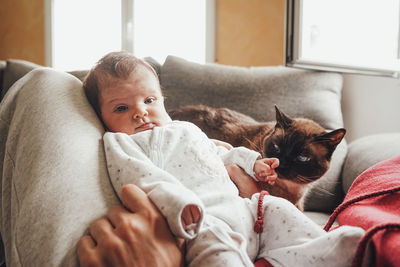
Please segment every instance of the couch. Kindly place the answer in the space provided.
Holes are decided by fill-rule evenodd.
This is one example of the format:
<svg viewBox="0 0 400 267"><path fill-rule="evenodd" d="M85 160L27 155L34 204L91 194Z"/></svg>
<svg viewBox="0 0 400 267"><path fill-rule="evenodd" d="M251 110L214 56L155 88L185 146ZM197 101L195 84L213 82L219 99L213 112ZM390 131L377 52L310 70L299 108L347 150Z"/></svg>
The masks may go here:
<svg viewBox="0 0 400 267"><path fill-rule="evenodd" d="M39 65L21 60L0 61L0 89L2 101L0 107L0 151L2 180L1 215L1 233L7 265L58 266L76 266L75 245L80 236L86 231L90 221L103 215L107 209L118 201L109 182L104 160L104 153L101 142L104 129L86 100L80 84L88 70L74 71L67 73L50 69L41 69ZM302 70L281 66L272 66L245 68L215 64L198 64L170 55L162 65L151 58L145 58L157 71L166 99L166 109L171 110L185 105L202 104L217 107L227 107L246 114L260 121L274 121L274 104L291 117L303 117L313 119L329 130L343 127L341 104L342 76L336 73ZM313 184L305 199L305 213L316 222L322 226L327 222L329 215L342 201L355 178L372 165L400 154L400 133L388 133L364 137L347 144L345 140L338 146L333 156L330 169L324 176ZM13 164L19 157L26 157L30 159L23 167ZM56 131L60 138L54 140L46 136L46 131ZM45 163L38 167L33 163L45 156ZM64 166L63 162L67 159L74 166ZM50 73L51 79L41 79Z"/></svg>

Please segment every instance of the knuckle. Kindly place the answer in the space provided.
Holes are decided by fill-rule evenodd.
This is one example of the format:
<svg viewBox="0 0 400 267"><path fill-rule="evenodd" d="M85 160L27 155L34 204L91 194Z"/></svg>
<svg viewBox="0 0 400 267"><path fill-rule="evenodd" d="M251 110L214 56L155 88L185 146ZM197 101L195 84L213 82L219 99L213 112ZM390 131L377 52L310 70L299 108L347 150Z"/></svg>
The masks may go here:
<svg viewBox="0 0 400 267"><path fill-rule="evenodd" d="M122 229L135 229L135 225L132 220L133 219L128 218L124 216L122 216L118 219L120 220L120 225Z"/></svg>
<svg viewBox="0 0 400 267"><path fill-rule="evenodd" d="M97 266L101 266L101 262L100 259L97 254L93 251L88 250L82 246L81 248L77 250L77 254L80 264L80 266L91 267Z"/></svg>
<svg viewBox="0 0 400 267"><path fill-rule="evenodd" d="M81 237L77 243L76 247L77 251L78 254L83 253L85 253L87 249L86 241L87 243L86 239L90 238L90 237L86 235L82 237Z"/></svg>
<svg viewBox="0 0 400 267"><path fill-rule="evenodd" d="M110 238L106 240L108 241L106 242L104 242L103 245L104 250L113 253L120 250L122 243L119 239L115 238Z"/></svg>
<svg viewBox="0 0 400 267"><path fill-rule="evenodd" d="M106 217L110 218L112 217L116 217L120 221L123 216L124 215L120 212L122 208L121 205L115 205L113 206L108 210L107 215Z"/></svg>
<svg viewBox="0 0 400 267"><path fill-rule="evenodd" d="M131 218L123 217L122 216L119 227L119 233L122 239L127 240L131 238L132 236L146 231L146 228L143 222L144 220L139 219L133 220ZM144 221L147 222L149 221Z"/></svg>
<svg viewBox="0 0 400 267"><path fill-rule="evenodd" d="M96 220L92 222L89 227L89 232L91 233L96 229L97 229L99 224L99 220Z"/></svg>
<svg viewBox="0 0 400 267"><path fill-rule="evenodd" d="M103 233L104 231L103 225L101 223L100 219L98 220L96 220L91 223L89 228L89 232L92 234L94 232L99 232Z"/></svg>
<svg viewBox="0 0 400 267"><path fill-rule="evenodd" d="M101 263L99 258L92 254L89 254L85 259L82 265L82 266L91 267L101 266Z"/></svg>
<svg viewBox="0 0 400 267"><path fill-rule="evenodd" d="M153 209L151 210L147 210L146 215L145 213L147 220L148 218L148 220L153 222L158 221L162 219L163 221L163 218L160 212L158 212L158 210Z"/></svg>
<svg viewBox="0 0 400 267"><path fill-rule="evenodd" d="M119 236L124 240L130 240L132 236L134 236L138 231L138 227L121 227L119 230Z"/></svg>

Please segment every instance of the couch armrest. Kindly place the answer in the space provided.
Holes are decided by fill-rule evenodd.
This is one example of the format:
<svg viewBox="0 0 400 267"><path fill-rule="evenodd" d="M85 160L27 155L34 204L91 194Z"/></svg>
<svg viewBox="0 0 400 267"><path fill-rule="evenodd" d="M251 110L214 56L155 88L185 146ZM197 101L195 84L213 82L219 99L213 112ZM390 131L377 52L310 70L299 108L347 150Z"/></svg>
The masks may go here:
<svg viewBox="0 0 400 267"><path fill-rule="evenodd" d="M342 183L344 192L346 193L355 179L357 177L364 171L370 167L384 160L386 160L395 156L400 155L400 133L386 133L382 134L379 134L367 136L356 140L349 144L347 156L343 167L342 176Z"/></svg>

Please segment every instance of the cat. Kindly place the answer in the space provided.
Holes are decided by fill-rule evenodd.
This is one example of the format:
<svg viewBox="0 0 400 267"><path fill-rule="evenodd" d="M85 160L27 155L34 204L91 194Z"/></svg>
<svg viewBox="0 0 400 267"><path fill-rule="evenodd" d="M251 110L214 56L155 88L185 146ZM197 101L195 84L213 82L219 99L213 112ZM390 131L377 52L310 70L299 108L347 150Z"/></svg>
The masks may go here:
<svg viewBox="0 0 400 267"><path fill-rule="evenodd" d="M294 204L302 211L304 210L304 198L312 183L324 175L329 168L332 155L338 145L344 137L346 130L341 128L328 132L317 123L309 119L301 118L292 118L286 115L275 105L276 121L266 122L259 122L246 115L227 108L214 108L201 105L187 106L170 112L171 119L189 121L195 124L206 133L209 138L225 141L233 146L243 146L257 151L264 157L274 157L279 159L280 164L276 170L278 178L275 184L271 185L266 182L261 182L261 188L268 191L271 195L285 198Z"/></svg>

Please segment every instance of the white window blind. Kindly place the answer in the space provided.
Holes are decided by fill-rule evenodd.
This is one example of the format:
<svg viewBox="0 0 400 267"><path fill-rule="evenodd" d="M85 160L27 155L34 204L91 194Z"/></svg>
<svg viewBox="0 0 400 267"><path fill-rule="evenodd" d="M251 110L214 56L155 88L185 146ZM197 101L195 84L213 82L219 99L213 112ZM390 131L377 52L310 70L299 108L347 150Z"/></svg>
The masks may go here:
<svg viewBox="0 0 400 267"><path fill-rule="evenodd" d="M396 76L400 70L399 49L399 24L400 0L290 0L288 4L288 26L287 65L308 68L323 69L357 73Z"/></svg>

